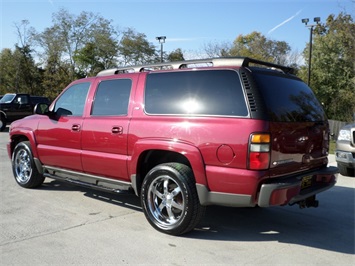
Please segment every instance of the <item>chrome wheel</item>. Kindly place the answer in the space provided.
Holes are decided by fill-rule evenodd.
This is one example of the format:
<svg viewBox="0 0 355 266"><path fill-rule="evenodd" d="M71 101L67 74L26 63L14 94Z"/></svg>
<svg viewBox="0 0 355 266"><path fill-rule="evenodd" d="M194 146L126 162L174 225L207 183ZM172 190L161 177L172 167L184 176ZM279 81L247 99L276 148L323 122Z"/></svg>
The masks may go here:
<svg viewBox="0 0 355 266"><path fill-rule="evenodd" d="M164 226L170 226L175 224L179 222L182 217L183 212L185 208L185 203L184 196L180 187L173 179L168 176L159 176L153 180L149 187L148 192L148 207L155 220L160 224Z"/></svg>
<svg viewBox="0 0 355 266"><path fill-rule="evenodd" d="M14 160L14 165L15 177L17 181L21 184L27 184L32 174L31 160L28 151L24 149L20 149L16 154Z"/></svg>
<svg viewBox="0 0 355 266"><path fill-rule="evenodd" d="M17 144L13 152L12 157L12 167L14 176L17 183L21 186L27 188L34 188L38 187L42 184L45 179L43 175L39 173L35 165L30 143L29 141L24 141Z"/></svg>
<svg viewBox="0 0 355 266"><path fill-rule="evenodd" d="M192 231L201 219L205 211L205 207L200 205L196 189L195 179L192 171L189 166L179 163L164 163L154 167L148 172L143 181L141 189L141 202L144 214L151 225L156 229L161 232L173 235L179 235Z"/></svg>

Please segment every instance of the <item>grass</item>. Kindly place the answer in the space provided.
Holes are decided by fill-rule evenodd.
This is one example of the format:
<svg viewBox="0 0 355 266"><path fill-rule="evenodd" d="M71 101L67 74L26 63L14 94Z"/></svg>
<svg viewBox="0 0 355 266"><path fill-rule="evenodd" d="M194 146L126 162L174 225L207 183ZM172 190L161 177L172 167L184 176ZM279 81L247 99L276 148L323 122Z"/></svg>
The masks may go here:
<svg viewBox="0 0 355 266"><path fill-rule="evenodd" d="M336 145L336 141L334 140L330 140L329 147L329 154L334 154L335 153Z"/></svg>

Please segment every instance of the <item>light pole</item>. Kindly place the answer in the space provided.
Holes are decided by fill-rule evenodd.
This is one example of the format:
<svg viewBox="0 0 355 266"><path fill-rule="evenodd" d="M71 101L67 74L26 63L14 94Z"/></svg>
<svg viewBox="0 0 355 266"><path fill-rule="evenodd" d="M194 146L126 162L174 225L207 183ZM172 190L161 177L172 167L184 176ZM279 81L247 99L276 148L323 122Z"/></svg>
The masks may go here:
<svg viewBox="0 0 355 266"><path fill-rule="evenodd" d="M306 27L310 28L310 33L309 50L309 56L308 73L308 86L310 86L311 71L311 67L312 49L312 43L313 29L320 21L320 17L316 17L315 16L314 21L316 24L308 25L309 20L308 18L302 19L302 23L304 23Z"/></svg>
<svg viewBox="0 0 355 266"><path fill-rule="evenodd" d="M161 45L161 60L159 61L163 62L163 43L165 43L166 36L158 36L160 37L156 37L156 38L159 42Z"/></svg>

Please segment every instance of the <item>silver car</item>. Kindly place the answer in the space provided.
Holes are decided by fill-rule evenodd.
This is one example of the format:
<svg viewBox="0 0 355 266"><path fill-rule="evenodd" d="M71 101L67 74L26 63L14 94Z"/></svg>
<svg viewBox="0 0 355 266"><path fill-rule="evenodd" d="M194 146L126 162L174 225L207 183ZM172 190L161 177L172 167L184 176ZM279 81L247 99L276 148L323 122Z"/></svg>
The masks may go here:
<svg viewBox="0 0 355 266"><path fill-rule="evenodd" d="M336 144L336 150L335 154L338 167L341 175L355 177L354 171L355 167L355 123L344 126L341 130L340 129L338 136Z"/></svg>

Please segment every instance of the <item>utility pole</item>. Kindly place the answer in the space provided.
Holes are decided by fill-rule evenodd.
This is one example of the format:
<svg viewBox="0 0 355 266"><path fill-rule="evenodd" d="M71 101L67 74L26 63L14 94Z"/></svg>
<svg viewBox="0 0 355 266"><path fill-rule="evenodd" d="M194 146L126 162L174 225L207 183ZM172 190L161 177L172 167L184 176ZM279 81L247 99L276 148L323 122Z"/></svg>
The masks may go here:
<svg viewBox="0 0 355 266"><path fill-rule="evenodd" d="M317 26L320 21L320 17L316 17L315 16L314 21L316 24L308 25L309 20L308 18L302 19L302 23L304 23L306 27L310 28L310 33L309 50L309 56L308 73L308 86L310 86L311 74L311 68L312 50L312 45L313 29L316 25Z"/></svg>
<svg viewBox="0 0 355 266"><path fill-rule="evenodd" d="M161 55L160 62L163 62L163 44L165 43L166 37L167 36L158 36L160 37L156 37L156 38L159 42L161 45Z"/></svg>

